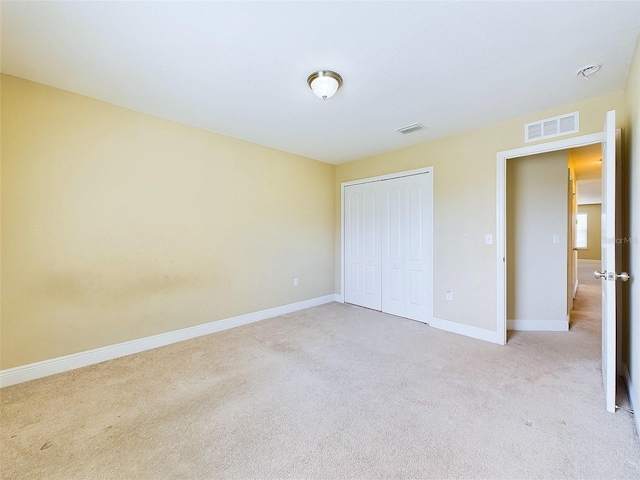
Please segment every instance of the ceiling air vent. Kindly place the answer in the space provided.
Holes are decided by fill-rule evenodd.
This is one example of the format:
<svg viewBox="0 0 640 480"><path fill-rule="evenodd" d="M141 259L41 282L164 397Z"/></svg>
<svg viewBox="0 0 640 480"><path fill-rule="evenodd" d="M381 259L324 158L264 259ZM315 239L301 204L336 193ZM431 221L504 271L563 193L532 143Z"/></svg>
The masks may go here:
<svg viewBox="0 0 640 480"><path fill-rule="evenodd" d="M530 142L560 136L579 132L579 112L572 113L563 115L525 124L524 128L525 142Z"/></svg>
<svg viewBox="0 0 640 480"><path fill-rule="evenodd" d="M420 123L415 123L396 129L396 131L402 134L408 134L425 128L425 126Z"/></svg>

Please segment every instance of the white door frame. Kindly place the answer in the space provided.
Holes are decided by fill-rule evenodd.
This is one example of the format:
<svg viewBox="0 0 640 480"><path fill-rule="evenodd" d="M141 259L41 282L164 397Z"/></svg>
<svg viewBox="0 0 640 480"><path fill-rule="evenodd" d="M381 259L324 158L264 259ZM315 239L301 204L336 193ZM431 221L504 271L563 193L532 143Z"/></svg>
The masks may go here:
<svg viewBox="0 0 640 480"><path fill-rule="evenodd" d="M497 165L496 202L497 206L496 219L497 230L496 234L497 288L497 342L505 346L507 338L507 310L506 301L507 297L506 286L506 163L508 159L580 147L600 143L605 140L602 132L529 146L497 153Z"/></svg>
<svg viewBox="0 0 640 480"><path fill-rule="evenodd" d="M341 183L341 224L340 247L340 294L336 301L344 303L345 294L344 293L345 280L344 261L344 257L345 227L344 223L345 217L344 205L345 195L345 187L360 184L392 179L427 173L433 174L433 166L385 175L360 179ZM432 235L433 237L433 231L431 228Z"/></svg>

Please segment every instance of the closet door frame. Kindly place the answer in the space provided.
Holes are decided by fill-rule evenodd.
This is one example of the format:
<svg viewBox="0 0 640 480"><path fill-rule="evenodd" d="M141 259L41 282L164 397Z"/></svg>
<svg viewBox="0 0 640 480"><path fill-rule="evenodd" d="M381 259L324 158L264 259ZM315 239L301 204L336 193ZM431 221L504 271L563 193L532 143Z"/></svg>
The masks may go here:
<svg viewBox="0 0 640 480"><path fill-rule="evenodd" d="M431 186L433 195L433 166L423 168L395 173L387 175L365 178L341 183L341 221L340 254L340 293L336 301L343 303L345 302L345 188L352 185L374 182L405 177L422 174L427 174L431 175ZM430 235L431 244L433 247L433 197L431 200L432 209L430 217L431 223L428 228ZM433 250L429 259L431 270L433 272ZM431 291L433 288L433 274L432 272L430 281ZM433 317L433 313L431 310L428 314L429 319Z"/></svg>

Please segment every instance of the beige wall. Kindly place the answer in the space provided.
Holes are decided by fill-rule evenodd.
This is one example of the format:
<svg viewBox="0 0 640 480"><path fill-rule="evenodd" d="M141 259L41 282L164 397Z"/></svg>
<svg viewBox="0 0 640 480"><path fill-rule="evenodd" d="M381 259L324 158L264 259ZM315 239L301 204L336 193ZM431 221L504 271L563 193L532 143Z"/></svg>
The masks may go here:
<svg viewBox="0 0 640 480"><path fill-rule="evenodd" d="M578 206L578 213L587 213L587 249L582 249L578 250L578 259L601 260L601 204L586 204Z"/></svg>
<svg viewBox="0 0 640 480"><path fill-rule="evenodd" d="M506 201L507 211L506 221L507 229L507 319L512 320L548 320L566 322L567 314L568 267L567 252L568 206L568 151L555 152L512 159L507 161ZM554 235L558 236L558 243L554 243Z"/></svg>
<svg viewBox="0 0 640 480"><path fill-rule="evenodd" d="M627 164L628 197L629 229L629 241L627 255L628 259L627 270L633 277L623 288L628 289L629 303L630 308L628 317L623 329L623 355L629 370L633 388L633 396L636 402L634 406L636 414L640 408L640 38L639 38L627 81L626 88L626 127L624 135L625 152L624 156ZM640 425L636 416L636 423Z"/></svg>
<svg viewBox="0 0 640 480"><path fill-rule="evenodd" d="M620 126L624 115L624 91L532 114L481 129L462 133L340 165L336 169L336 292L340 292L340 183L347 181L429 166L434 166L434 315L438 318L494 331L496 330L496 246L484 244L484 234L496 232L496 152L524 147L523 125L527 122L578 110L580 114L580 131L578 136L602 131L606 110L617 109ZM452 290L454 301L446 301L446 290Z"/></svg>
<svg viewBox="0 0 640 480"><path fill-rule="evenodd" d="M434 315L442 319L491 330L496 329L496 245L484 245L484 233L495 233L496 212L495 201L496 152L524 146L522 124L569 111L580 111L580 135L601 131L606 110L617 109L618 126L627 125L626 145L633 185L640 185L639 108L640 61L637 50L625 91L524 116L506 122L355 161L335 167L153 117L11 77L2 76L2 352L2 369L319 296L340 290L340 186L341 182L428 166L434 166ZM640 330L628 325L625 350L636 386L640 384ZM639 188L631 189L631 227L634 240L640 237ZM631 283L632 316L638 317L640 291L637 283ZM631 272L639 270L640 248L635 242L631 248ZM290 287L293 275L301 278L298 289ZM454 291L454 302L445 301L446 290Z"/></svg>
<svg viewBox="0 0 640 480"><path fill-rule="evenodd" d="M1 365L4 369L334 293L334 166L193 128L9 76L2 76L2 271L2 322ZM299 287L292 287L292 277L299 277Z"/></svg>

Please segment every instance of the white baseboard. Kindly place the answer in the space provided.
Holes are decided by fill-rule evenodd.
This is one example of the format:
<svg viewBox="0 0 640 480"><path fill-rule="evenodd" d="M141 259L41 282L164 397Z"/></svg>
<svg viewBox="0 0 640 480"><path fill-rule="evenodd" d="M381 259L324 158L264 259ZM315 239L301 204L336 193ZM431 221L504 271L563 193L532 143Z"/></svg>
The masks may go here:
<svg viewBox="0 0 640 480"><path fill-rule="evenodd" d="M442 319L436 318L435 317L429 322L428 322L431 327L466 336L497 344L501 343L498 338L497 332L466 325L457 323Z"/></svg>
<svg viewBox="0 0 640 480"><path fill-rule="evenodd" d="M640 412L638 409L640 406L640 397L637 397L635 392L633 383L627 366L625 363L624 369L628 392L628 395L631 408L633 411L633 417L635 421L636 429L636 433L640 439Z"/></svg>
<svg viewBox="0 0 640 480"><path fill-rule="evenodd" d="M325 296L242 315L182 329L86 351L8 369L0 370L0 387L4 387L83 367L156 348L233 328L320 305L335 301L335 294Z"/></svg>
<svg viewBox="0 0 640 480"><path fill-rule="evenodd" d="M507 322L507 330L524 331L569 331L569 323L568 319L564 320L517 320L509 319Z"/></svg>
<svg viewBox="0 0 640 480"><path fill-rule="evenodd" d="M334 301L340 303L345 303L344 300L343 295L339 294L334 294Z"/></svg>

